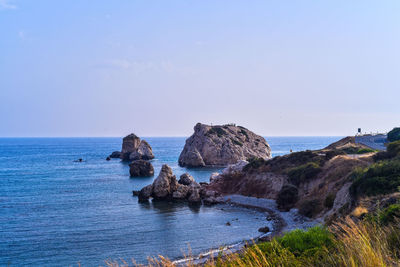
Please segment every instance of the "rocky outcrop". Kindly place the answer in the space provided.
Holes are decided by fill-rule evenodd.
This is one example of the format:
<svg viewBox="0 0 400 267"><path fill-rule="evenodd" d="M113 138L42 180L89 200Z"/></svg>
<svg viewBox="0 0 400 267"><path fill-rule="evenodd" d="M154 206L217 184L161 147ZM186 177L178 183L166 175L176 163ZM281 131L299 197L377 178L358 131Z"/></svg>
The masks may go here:
<svg viewBox="0 0 400 267"><path fill-rule="evenodd" d="M119 151L116 151L112 152L112 154L108 157L113 158L120 158L122 153Z"/></svg>
<svg viewBox="0 0 400 267"><path fill-rule="evenodd" d="M156 200L184 200L193 203L200 203L202 199L201 195L202 193L202 187L195 181L193 177L186 173L182 175L179 181L176 180L176 176L173 174L172 170L167 164L163 165L159 175L152 184L145 187L139 191L133 191L133 195L139 197L139 201L143 201L147 200L151 197Z"/></svg>
<svg viewBox="0 0 400 267"><path fill-rule="evenodd" d="M133 177L149 177L154 175L154 169L152 165L149 161L141 160L135 160L129 165L130 167L130 176Z"/></svg>
<svg viewBox="0 0 400 267"><path fill-rule="evenodd" d="M187 139L184 148L179 157L179 165L182 166L192 167L213 166L225 166L236 163L240 160L246 160L250 158L257 158L268 159L271 157L270 148L264 138L254 133L243 127L233 125L211 126L199 123L194 128L194 133L191 137Z"/></svg>
<svg viewBox="0 0 400 267"><path fill-rule="evenodd" d="M189 185L194 182L195 182L195 179L190 175L191 174L185 173L181 175L179 180L178 183L184 185Z"/></svg>
<svg viewBox="0 0 400 267"><path fill-rule="evenodd" d="M132 160L150 160L154 158L154 157L151 146L144 140L141 140L137 149L131 153L130 152L129 159Z"/></svg>
<svg viewBox="0 0 400 267"><path fill-rule="evenodd" d="M162 199L171 198L174 191L176 191L178 184L176 177L173 173L171 168L167 165L165 163L162 167L162 168L158 177L154 180L153 185L152 197L155 199Z"/></svg>
<svg viewBox="0 0 400 267"><path fill-rule="evenodd" d="M351 205L351 198L349 194L349 186L352 181L351 175L356 168L365 168L373 162L372 155L368 154L359 156L335 155L336 149L326 149L321 150L297 152L283 156L279 156L267 161L259 159L250 160L249 163L241 162L227 167L219 174L212 174L210 178L210 184L204 186L203 190L209 194L214 190L217 196L235 194L252 197L272 199L276 200L279 210L286 211L296 207L300 211L311 211L304 215L316 218L323 218L327 215L336 214L345 207ZM209 200L214 199L210 195ZM204 203L207 198L203 197Z"/></svg>
<svg viewBox="0 0 400 267"><path fill-rule="evenodd" d="M151 146L144 140L141 140L141 139L133 133L123 138L122 148L121 152L117 151L115 151L108 157L113 158L120 158L125 161L142 160L150 160L154 158L154 154L153 154Z"/></svg>
<svg viewBox="0 0 400 267"><path fill-rule="evenodd" d="M149 185L141 189L138 195L139 202L140 201L147 201L151 196L153 189L153 185Z"/></svg>

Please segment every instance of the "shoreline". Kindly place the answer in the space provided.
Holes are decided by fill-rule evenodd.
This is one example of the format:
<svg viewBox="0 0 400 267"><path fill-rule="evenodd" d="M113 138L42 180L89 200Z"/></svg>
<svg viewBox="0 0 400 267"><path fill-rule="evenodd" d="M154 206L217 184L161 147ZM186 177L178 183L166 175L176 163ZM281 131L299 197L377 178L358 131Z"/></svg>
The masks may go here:
<svg viewBox="0 0 400 267"><path fill-rule="evenodd" d="M222 252L226 255L239 252L250 243L256 243L270 240L274 237L283 233L296 229L306 229L318 225L321 221L310 219L299 214L298 215L297 209L292 209L287 212L282 212L278 210L275 200L237 195L228 195L217 198L220 204L225 204L242 207L250 209L257 210L262 213L267 213L271 220L265 220L268 221L272 221L272 228L270 232L257 236L249 240L241 241L235 244L226 245L219 248L212 248L207 252L201 253L196 256L192 256L188 258L180 258L172 262L177 266L186 266L187 263L198 264L198 265L205 264L210 259Z"/></svg>

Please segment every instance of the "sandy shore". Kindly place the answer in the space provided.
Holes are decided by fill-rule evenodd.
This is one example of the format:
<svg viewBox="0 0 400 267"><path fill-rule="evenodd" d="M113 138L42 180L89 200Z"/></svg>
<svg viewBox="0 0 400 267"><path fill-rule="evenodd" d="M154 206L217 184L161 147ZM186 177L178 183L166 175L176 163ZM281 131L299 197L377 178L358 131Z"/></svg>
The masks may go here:
<svg viewBox="0 0 400 267"><path fill-rule="evenodd" d="M244 241L217 249L212 249L195 257L191 257L174 261L177 266L185 266L189 263L202 265L203 264L212 257L215 257L221 253L228 254L238 252L244 248L249 243L268 240L277 235L296 229L306 229L321 223L315 220L312 220L299 214L297 209L292 209L287 212L282 212L278 210L275 200L251 197L239 195L228 195L219 198L219 202L258 210L261 212L265 213L266 217L272 221L272 227L271 232L255 237L251 240Z"/></svg>

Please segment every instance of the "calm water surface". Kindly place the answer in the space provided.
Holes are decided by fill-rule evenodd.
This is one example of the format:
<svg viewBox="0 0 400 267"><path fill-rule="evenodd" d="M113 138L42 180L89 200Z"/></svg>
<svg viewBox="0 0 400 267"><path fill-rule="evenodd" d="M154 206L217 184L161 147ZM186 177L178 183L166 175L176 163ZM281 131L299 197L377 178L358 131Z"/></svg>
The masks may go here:
<svg viewBox="0 0 400 267"><path fill-rule="evenodd" d="M132 190L138 190L152 182L154 178L129 178L129 166L117 160L105 161L105 157L121 147L121 138L0 138L0 267L9 264L13 266L64 266L77 265L78 261L84 266L92 266L105 265L104 260L110 258L134 259L139 263L145 263L148 256L165 255L171 258L176 258L187 252L189 244L194 255L210 248L238 242L258 235L257 229L268 224L263 215L255 211L223 205L211 207L191 207L183 203L154 203L140 204L132 194ZM163 163L169 164L177 176L188 171L199 181L208 182L210 174L221 169L189 169L178 167L177 161L186 138L145 138L153 148L156 159L152 161L157 174ZM339 139L339 137L267 137L274 156L288 153L290 149L296 151L321 148ZM73 161L81 157L86 161L80 164ZM225 226L229 220L232 226Z"/></svg>

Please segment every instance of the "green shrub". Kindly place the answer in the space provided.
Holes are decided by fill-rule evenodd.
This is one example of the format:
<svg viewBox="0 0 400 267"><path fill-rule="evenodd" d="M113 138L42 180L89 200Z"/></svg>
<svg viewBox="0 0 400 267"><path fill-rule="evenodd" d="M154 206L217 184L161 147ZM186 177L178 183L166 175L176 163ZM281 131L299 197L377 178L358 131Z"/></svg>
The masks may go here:
<svg viewBox="0 0 400 267"><path fill-rule="evenodd" d="M387 134L387 138L389 142L392 142L400 140L400 127L397 127L393 129Z"/></svg>
<svg viewBox="0 0 400 267"><path fill-rule="evenodd" d="M376 150L368 148L363 148L359 149L356 153L357 154L364 154L374 152L376 152Z"/></svg>
<svg viewBox="0 0 400 267"><path fill-rule="evenodd" d="M282 210L287 211L291 209L294 206L298 199L298 190L296 186L292 185L288 184L290 185L284 185L278 194L276 202L279 209Z"/></svg>
<svg viewBox="0 0 400 267"><path fill-rule="evenodd" d="M249 138L247 133L246 130L242 129L241 128L240 133L246 136L246 140L247 139ZM240 126L239 125L239 127L240 127Z"/></svg>
<svg viewBox="0 0 400 267"><path fill-rule="evenodd" d="M298 167L293 168L288 171L289 181L295 185L298 185L303 182L305 182L314 178L320 173L322 169L321 168L317 163L313 162L309 162Z"/></svg>
<svg viewBox="0 0 400 267"><path fill-rule="evenodd" d="M244 165L243 171L248 171L252 169L256 169L260 167L265 165L267 161L262 158L254 157L252 157L246 160L249 162L245 167Z"/></svg>
<svg viewBox="0 0 400 267"><path fill-rule="evenodd" d="M207 131L207 134L211 135L215 134L219 137L223 137L221 136L226 135L226 131L221 127L219 126L215 126L213 127Z"/></svg>
<svg viewBox="0 0 400 267"><path fill-rule="evenodd" d="M348 148L343 148L342 151L343 151L347 154L357 154L357 153L359 150L359 148L355 147L346 147Z"/></svg>
<svg viewBox="0 0 400 267"><path fill-rule="evenodd" d="M334 247L334 236L326 229L319 226L310 228L307 231L298 229L285 234L284 236L277 239L277 241L282 247L287 249L297 257L310 256L314 254L319 251L325 250ZM259 244L259 248L268 255L271 252L272 246L271 242L268 242Z"/></svg>
<svg viewBox="0 0 400 267"><path fill-rule="evenodd" d="M336 156L341 155L345 155L346 153L344 151L340 150L331 150L327 151L325 156L327 160L329 160L335 157Z"/></svg>
<svg viewBox="0 0 400 267"><path fill-rule="evenodd" d="M396 142L392 142L387 145L387 151L377 153L374 157L375 162L376 161L380 161L383 160L392 159L396 157L400 157L400 141L394 141Z"/></svg>
<svg viewBox="0 0 400 267"><path fill-rule="evenodd" d="M391 158L393 158L399 156L400 156L400 141L394 141L396 142L392 142L388 144L387 148L387 152Z"/></svg>
<svg viewBox="0 0 400 267"><path fill-rule="evenodd" d="M336 197L336 195L334 194L330 194L325 198L324 205L325 207L330 209L331 208L333 207L334 201Z"/></svg>
<svg viewBox="0 0 400 267"><path fill-rule="evenodd" d="M400 219L400 204L392 204L385 209L379 213L378 218L379 218L379 222L385 225L392 223L396 221L396 219Z"/></svg>
<svg viewBox="0 0 400 267"><path fill-rule="evenodd" d="M322 210L322 206L320 200L316 199L312 199L310 200L306 200L300 203L299 208L299 213L305 216L310 218L316 215Z"/></svg>
<svg viewBox="0 0 400 267"><path fill-rule="evenodd" d="M381 161L372 165L368 168L364 169L359 169L353 172L352 176L353 180L353 183L350 188L350 191L353 196L363 195L370 196L392 193L398 190L398 188L400 185L400 160L392 160L388 161Z"/></svg>
<svg viewBox="0 0 400 267"><path fill-rule="evenodd" d="M320 158L318 154L312 151L308 150L305 151L295 152L288 155L287 156L287 161L291 163L292 164L297 165L304 164L311 161L317 162Z"/></svg>
<svg viewBox="0 0 400 267"><path fill-rule="evenodd" d="M243 146L243 143L235 139L231 139L234 144L241 146Z"/></svg>

